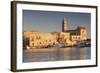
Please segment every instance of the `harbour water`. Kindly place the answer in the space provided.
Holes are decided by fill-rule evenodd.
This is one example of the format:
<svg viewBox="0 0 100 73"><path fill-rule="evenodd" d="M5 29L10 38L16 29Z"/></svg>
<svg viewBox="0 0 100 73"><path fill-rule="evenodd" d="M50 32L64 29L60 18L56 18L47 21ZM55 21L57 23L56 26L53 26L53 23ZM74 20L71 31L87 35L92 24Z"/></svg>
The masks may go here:
<svg viewBox="0 0 100 73"><path fill-rule="evenodd" d="M91 59L91 47L84 47L80 48L72 47L68 47L66 48L58 48L60 49L54 48L48 48L34 49L28 49L30 50L24 49L23 52L23 61L24 63L29 62L41 62L50 61L54 61L69 60L80 60Z"/></svg>

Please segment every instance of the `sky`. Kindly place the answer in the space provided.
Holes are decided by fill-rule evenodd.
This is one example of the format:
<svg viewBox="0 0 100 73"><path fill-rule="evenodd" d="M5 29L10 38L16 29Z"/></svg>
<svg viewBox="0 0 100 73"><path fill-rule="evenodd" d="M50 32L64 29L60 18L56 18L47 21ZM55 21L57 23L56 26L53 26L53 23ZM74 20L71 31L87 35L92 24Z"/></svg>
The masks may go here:
<svg viewBox="0 0 100 73"><path fill-rule="evenodd" d="M88 37L92 36L91 35L90 32L91 34L91 14L89 13L84 13L80 12L82 13L76 12L63 12L49 11L43 11L29 10L23 10L23 31L32 31L47 32L61 32L62 30L62 21L64 16L65 16L68 23L67 28L68 30L72 30L77 28L77 26L85 26L85 27L87 31Z"/></svg>

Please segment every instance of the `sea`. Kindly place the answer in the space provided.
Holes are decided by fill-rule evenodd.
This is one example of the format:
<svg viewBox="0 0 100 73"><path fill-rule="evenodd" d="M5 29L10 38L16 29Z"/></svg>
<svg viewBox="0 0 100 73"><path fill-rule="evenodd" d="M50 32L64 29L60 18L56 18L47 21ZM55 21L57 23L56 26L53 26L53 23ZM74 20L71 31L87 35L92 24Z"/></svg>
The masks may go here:
<svg viewBox="0 0 100 73"><path fill-rule="evenodd" d="M65 61L70 60L82 60L91 59L91 47L81 47L83 48L79 47L81 48L76 47L72 47L62 48L56 48L50 47L52 48L47 48L33 49L24 49L23 52L23 61L24 63L31 62L40 62L55 61L62 61L67 60Z"/></svg>

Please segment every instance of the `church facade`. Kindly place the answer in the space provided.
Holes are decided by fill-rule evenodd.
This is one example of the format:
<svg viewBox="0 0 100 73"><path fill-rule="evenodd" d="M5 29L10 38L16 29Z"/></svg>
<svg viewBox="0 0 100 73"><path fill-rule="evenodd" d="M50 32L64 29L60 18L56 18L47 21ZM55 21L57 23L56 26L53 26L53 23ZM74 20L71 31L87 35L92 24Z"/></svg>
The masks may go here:
<svg viewBox="0 0 100 73"><path fill-rule="evenodd" d="M40 48L49 47L55 45L57 43L59 43L66 46L71 45L72 46L76 44L78 42L85 40L87 40L87 32L85 28L86 27L80 26L76 26L78 27L72 30L68 30L67 24L68 26L68 22L66 18L67 17L63 17L62 22L62 31L60 32L50 32L46 33L44 32L37 32L31 31L33 32L29 31L23 32L23 45L26 49L27 47L32 49L33 48Z"/></svg>

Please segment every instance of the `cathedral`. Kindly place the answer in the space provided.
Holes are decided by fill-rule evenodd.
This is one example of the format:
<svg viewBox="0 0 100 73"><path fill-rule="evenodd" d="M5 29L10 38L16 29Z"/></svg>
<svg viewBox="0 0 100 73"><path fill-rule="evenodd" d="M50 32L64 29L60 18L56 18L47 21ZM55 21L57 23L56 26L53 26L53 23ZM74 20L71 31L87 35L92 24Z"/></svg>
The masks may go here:
<svg viewBox="0 0 100 73"><path fill-rule="evenodd" d="M77 26L77 28L70 30L68 30L68 26L66 25L68 25L68 21L67 21L66 17L63 17L62 22L62 31L60 32L51 32L45 33L47 32L41 32L29 31L23 32L23 47L26 48L27 48L27 47L32 49L35 48L45 48L53 46L57 43L59 43L66 46L72 46L76 44L81 41L87 40L87 33L85 27L81 26Z"/></svg>

